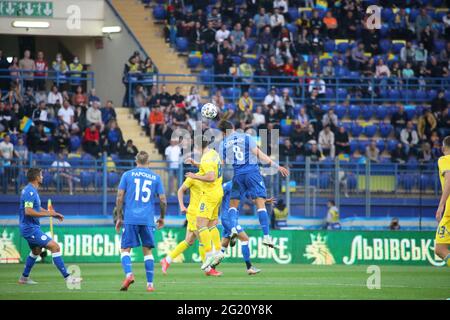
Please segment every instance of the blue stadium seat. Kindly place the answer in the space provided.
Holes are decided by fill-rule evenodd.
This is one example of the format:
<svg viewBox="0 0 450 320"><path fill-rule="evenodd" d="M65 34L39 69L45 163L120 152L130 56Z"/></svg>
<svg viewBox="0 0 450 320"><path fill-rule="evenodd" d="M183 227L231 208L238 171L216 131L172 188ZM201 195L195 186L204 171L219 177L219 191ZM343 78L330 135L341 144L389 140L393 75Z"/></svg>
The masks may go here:
<svg viewBox="0 0 450 320"><path fill-rule="evenodd" d="M347 112L347 107L343 105L339 104L335 106L335 112L338 118L340 119L344 118Z"/></svg>
<svg viewBox="0 0 450 320"><path fill-rule="evenodd" d="M380 134L383 138L387 138L389 136L393 129L392 125L388 123L380 123L379 126Z"/></svg>
<svg viewBox="0 0 450 320"><path fill-rule="evenodd" d="M450 90L445 90L445 97L447 101L450 101Z"/></svg>
<svg viewBox="0 0 450 320"><path fill-rule="evenodd" d="M380 152L381 153L385 150L386 146L386 144L385 140L381 139L378 139L376 143L376 145Z"/></svg>
<svg viewBox="0 0 450 320"><path fill-rule="evenodd" d="M234 103L226 103L224 106L224 110L223 110L224 112L230 110L234 112L237 110L237 105Z"/></svg>
<svg viewBox="0 0 450 320"><path fill-rule="evenodd" d="M188 61L187 63L188 67L193 69L197 68L200 64L201 62L201 58L197 56L190 56L188 57Z"/></svg>
<svg viewBox="0 0 450 320"><path fill-rule="evenodd" d="M380 30L380 36L381 38L385 38L389 36L390 31L389 29L389 25L387 23L383 23Z"/></svg>
<svg viewBox="0 0 450 320"><path fill-rule="evenodd" d="M346 42L342 42L337 45L337 51L340 53L345 53L348 48L349 48L349 44Z"/></svg>
<svg viewBox="0 0 450 320"><path fill-rule="evenodd" d="M107 176L107 182L108 188L113 188L117 187L117 186L119 182L120 177L118 173L114 172L109 172Z"/></svg>
<svg viewBox="0 0 450 320"><path fill-rule="evenodd" d="M81 145L81 141L79 136L75 135L74 135L70 137L70 151L76 151Z"/></svg>
<svg viewBox="0 0 450 320"><path fill-rule="evenodd" d="M324 47L324 51L327 52L334 52L336 48L335 42L332 40L327 40L326 42L325 40Z"/></svg>
<svg viewBox="0 0 450 320"><path fill-rule="evenodd" d="M53 175L51 173L46 170L44 170L43 173L43 178L42 185L44 189L47 189L52 186L53 182Z"/></svg>
<svg viewBox="0 0 450 320"><path fill-rule="evenodd" d="M42 166L49 166L55 161L56 157L53 153L43 153L41 156L41 158L38 164Z"/></svg>
<svg viewBox="0 0 450 320"><path fill-rule="evenodd" d="M319 178L319 188L322 189L326 189L330 187L331 178L331 174L329 173L320 173Z"/></svg>
<svg viewBox="0 0 450 320"><path fill-rule="evenodd" d="M399 90L393 89L391 91L390 89L388 93L389 99L396 101L398 101L400 98L400 94Z"/></svg>
<svg viewBox="0 0 450 320"><path fill-rule="evenodd" d="M163 5L158 5L154 7L153 12L153 16L155 20L164 20L166 17L166 11Z"/></svg>
<svg viewBox="0 0 450 320"><path fill-rule="evenodd" d="M367 137L371 138L376 134L378 127L375 125L369 125L364 127L364 133Z"/></svg>
<svg viewBox="0 0 450 320"><path fill-rule="evenodd" d="M361 110L360 106L354 105L353 104L349 106L349 115L350 119L355 120L360 116Z"/></svg>
<svg viewBox="0 0 450 320"><path fill-rule="evenodd" d="M298 31L298 27L293 23L289 23L284 26L290 31L288 32L291 32L294 36L295 37L297 35Z"/></svg>
<svg viewBox="0 0 450 320"><path fill-rule="evenodd" d="M361 107L362 111L362 115L363 119L367 121L371 119L374 113L374 109L371 105L368 105Z"/></svg>
<svg viewBox="0 0 450 320"><path fill-rule="evenodd" d="M422 174L420 175L419 186L421 190L433 189L433 178L431 175L427 174Z"/></svg>
<svg viewBox="0 0 450 320"><path fill-rule="evenodd" d="M253 52L253 51L256 46L256 40L253 38L248 38L246 44L247 42L248 49L248 53Z"/></svg>
<svg viewBox="0 0 450 320"><path fill-rule="evenodd" d="M435 53L439 53L445 48L446 42L443 40L439 39L435 39L434 42L434 51Z"/></svg>
<svg viewBox="0 0 450 320"><path fill-rule="evenodd" d="M85 189L92 185L94 181L94 173L92 172L86 171L82 171L80 174L80 179L81 187Z"/></svg>
<svg viewBox="0 0 450 320"><path fill-rule="evenodd" d="M423 90L419 90L415 91L415 99L421 101L426 101L427 99L427 92Z"/></svg>
<svg viewBox="0 0 450 320"><path fill-rule="evenodd" d="M395 16L391 8L383 8L381 12L381 18L383 22L387 22L388 23L392 21L393 20Z"/></svg>
<svg viewBox="0 0 450 320"><path fill-rule="evenodd" d="M415 95L413 90L409 89L404 89L400 91L400 93L403 99L410 100L414 98L414 94Z"/></svg>
<svg viewBox="0 0 450 320"><path fill-rule="evenodd" d="M380 39L379 46L382 53L388 53L391 47L391 41L388 39L382 39L381 41Z"/></svg>
<svg viewBox="0 0 450 320"><path fill-rule="evenodd" d="M288 10L288 14L291 20L292 21L296 21L299 17L299 12L297 7L289 7Z"/></svg>
<svg viewBox="0 0 450 320"><path fill-rule="evenodd" d="M347 89L343 88L338 88L337 91L337 97L338 101L343 101L347 99Z"/></svg>
<svg viewBox="0 0 450 320"><path fill-rule="evenodd" d="M401 50L405 45L403 42L397 42L392 44L392 50L395 54L399 54Z"/></svg>
<svg viewBox="0 0 450 320"><path fill-rule="evenodd" d="M405 108L405 112L407 116L408 120L412 120L415 116L416 115L416 111L415 107L411 107L413 108Z"/></svg>
<svg viewBox="0 0 450 320"><path fill-rule="evenodd" d="M360 126L357 122L353 122L351 126L350 131L353 137L359 137L363 130L362 126Z"/></svg>
<svg viewBox="0 0 450 320"><path fill-rule="evenodd" d="M360 140L359 143L359 149L361 153L365 154L366 148L370 143L370 141L368 140Z"/></svg>
<svg viewBox="0 0 450 320"><path fill-rule="evenodd" d="M201 82L203 82L207 84L213 82L214 78L213 72L209 69L203 69L205 70L201 70L200 74L200 78Z"/></svg>
<svg viewBox="0 0 450 320"><path fill-rule="evenodd" d="M226 88L223 92L223 95L225 99L230 99L234 100L239 98L241 94L240 91L240 89L238 88L228 87L230 88Z"/></svg>
<svg viewBox="0 0 450 320"><path fill-rule="evenodd" d="M326 90L325 95L326 99L331 100L335 98L335 93L334 89L330 88L326 88Z"/></svg>
<svg viewBox="0 0 450 320"><path fill-rule="evenodd" d="M189 49L188 48L189 43L187 38L183 37L177 37L176 40L176 47L177 51L181 52L185 52Z"/></svg>
<svg viewBox="0 0 450 320"><path fill-rule="evenodd" d="M437 90L431 89L427 91L427 98L430 100L435 99L433 98L437 97Z"/></svg>
<svg viewBox="0 0 450 320"><path fill-rule="evenodd" d="M375 108L375 112L377 119L382 120L384 120L388 115L388 108L386 106L380 105Z"/></svg>
<svg viewBox="0 0 450 320"><path fill-rule="evenodd" d="M257 87L255 88L250 88L249 91L249 95L254 99L259 100L263 100L267 94L267 92L266 88L262 87Z"/></svg>
<svg viewBox="0 0 450 320"><path fill-rule="evenodd" d="M327 104L324 104L320 105L320 110L325 113L326 113L330 110L330 106Z"/></svg>
<svg viewBox="0 0 450 320"><path fill-rule="evenodd" d="M211 68L213 66L214 62L214 58L213 54L209 53L203 53L202 56L202 63L205 68Z"/></svg>
<svg viewBox="0 0 450 320"><path fill-rule="evenodd" d="M349 145L350 143L350 152L353 153L357 150L359 149L359 140L355 139L351 139Z"/></svg>
<svg viewBox="0 0 450 320"><path fill-rule="evenodd" d="M356 174L351 173L347 173L347 186L349 190L353 190L357 188L357 179L355 175Z"/></svg>
<svg viewBox="0 0 450 320"><path fill-rule="evenodd" d="M240 56L233 55L235 56L231 56L231 59L234 64L239 65L241 61L242 60Z"/></svg>
<svg viewBox="0 0 450 320"><path fill-rule="evenodd" d="M387 143L387 150L390 152L394 151L397 146L398 142L398 140L394 139L389 139Z"/></svg>
<svg viewBox="0 0 450 320"><path fill-rule="evenodd" d="M283 124L282 122L280 130L281 131L281 135L284 136L289 136L292 130L292 125L290 124Z"/></svg>

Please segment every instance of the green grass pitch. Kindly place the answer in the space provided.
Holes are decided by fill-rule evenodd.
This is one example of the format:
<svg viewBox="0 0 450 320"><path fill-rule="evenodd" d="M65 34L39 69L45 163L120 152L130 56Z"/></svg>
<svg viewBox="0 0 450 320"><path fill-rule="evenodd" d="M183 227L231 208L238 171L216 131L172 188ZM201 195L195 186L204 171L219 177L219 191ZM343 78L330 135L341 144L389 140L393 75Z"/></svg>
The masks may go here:
<svg viewBox="0 0 450 320"><path fill-rule="evenodd" d="M381 289L368 290L366 283L369 276L366 266L323 266L262 264L258 265L263 272L254 276L247 275L242 264L223 263L219 269L225 273L221 278L205 277L197 264L174 264L170 267L168 275L164 276L161 272L159 264L155 265L155 293L145 292L145 277L143 263L134 263L133 268L137 280L126 293L119 290L123 276L120 264L79 264L84 281L80 290L68 290L53 264L36 264L31 278L40 283L32 286L18 285L17 281L24 265L0 265L0 300L11 299L38 299L42 300L53 299L105 299L109 300L120 299L202 299L234 300L243 299L398 299L450 299L450 268L399 266L381 266Z"/></svg>

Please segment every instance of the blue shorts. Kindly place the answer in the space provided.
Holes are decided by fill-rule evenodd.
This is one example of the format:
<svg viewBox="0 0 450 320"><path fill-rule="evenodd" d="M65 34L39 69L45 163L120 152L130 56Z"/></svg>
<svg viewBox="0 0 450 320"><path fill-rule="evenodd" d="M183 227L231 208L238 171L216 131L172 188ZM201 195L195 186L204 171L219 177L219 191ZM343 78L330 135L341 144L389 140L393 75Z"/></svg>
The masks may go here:
<svg viewBox="0 0 450 320"><path fill-rule="evenodd" d="M142 225L136 225L124 224L123 229L121 240L121 249L140 247L141 245L150 248L154 248L154 232L155 228L150 226Z"/></svg>
<svg viewBox="0 0 450 320"><path fill-rule="evenodd" d="M259 171L251 172L234 176L232 182L231 199L241 199L242 194L247 194L251 199L262 198L266 199L267 195L264 180Z"/></svg>
<svg viewBox="0 0 450 320"><path fill-rule="evenodd" d="M228 218L227 214L223 214L222 212L221 216L222 230L222 238L230 238L231 236L231 222ZM236 227L238 233L244 232L244 230L238 223Z"/></svg>
<svg viewBox="0 0 450 320"><path fill-rule="evenodd" d="M25 240L27 241L30 248L31 249L38 247L41 248L45 248L52 239L52 238L44 233L39 229L36 229L32 234L28 236L24 236Z"/></svg>

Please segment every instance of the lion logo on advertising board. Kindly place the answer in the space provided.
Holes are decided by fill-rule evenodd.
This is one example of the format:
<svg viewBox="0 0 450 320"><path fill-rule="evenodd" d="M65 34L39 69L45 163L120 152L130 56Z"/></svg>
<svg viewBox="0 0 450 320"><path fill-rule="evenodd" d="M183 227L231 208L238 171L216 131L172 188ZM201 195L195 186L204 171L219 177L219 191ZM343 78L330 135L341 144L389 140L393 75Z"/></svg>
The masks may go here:
<svg viewBox="0 0 450 320"><path fill-rule="evenodd" d="M335 260L331 252L326 243L327 239L326 235L323 237L319 234L315 235L310 233L311 243L306 246L306 253L303 255L308 259L315 259L312 263L314 265L331 265L335 264Z"/></svg>
<svg viewBox="0 0 450 320"><path fill-rule="evenodd" d="M166 232L162 230L162 241L158 243L157 248L158 252L158 256L165 256L169 254L170 252L174 250L178 243L177 239L177 235L171 231ZM185 259L183 254L181 254L172 261L174 262L183 262Z"/></svg>
<svg viewBox="0 0 450 320"><path fill-rule="evenodd" d="M9 236L5 228L0 239L0 263L19 263L20 261L20 255L14 244L13 239L13 234L12 232Z"/></svg>

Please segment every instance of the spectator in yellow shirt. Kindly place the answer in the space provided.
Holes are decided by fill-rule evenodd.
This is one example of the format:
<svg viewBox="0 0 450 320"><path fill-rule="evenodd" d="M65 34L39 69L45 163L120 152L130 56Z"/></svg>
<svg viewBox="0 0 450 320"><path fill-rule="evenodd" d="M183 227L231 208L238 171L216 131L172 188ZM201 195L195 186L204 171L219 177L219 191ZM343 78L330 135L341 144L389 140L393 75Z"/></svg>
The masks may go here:
<svg viewBox="0 0 450 320"><path fill-rule="evenodd" d="M240 98L238 103L239 109L240 111L245 112L246 109L251 109L249 110L253 111L253 99L250 97L248 92L246 90Z"/></svg>

